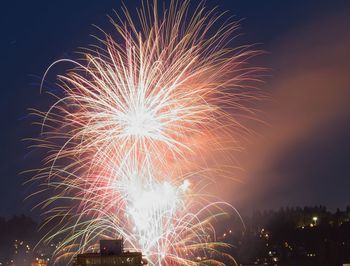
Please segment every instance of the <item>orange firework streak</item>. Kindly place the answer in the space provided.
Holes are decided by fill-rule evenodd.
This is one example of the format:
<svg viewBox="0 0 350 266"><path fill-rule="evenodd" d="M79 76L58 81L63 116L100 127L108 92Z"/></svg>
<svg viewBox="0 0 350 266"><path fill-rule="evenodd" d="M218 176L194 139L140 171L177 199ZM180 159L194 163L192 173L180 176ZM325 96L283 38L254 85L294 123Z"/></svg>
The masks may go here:
<svg viewBox="0 0 350 266"><path fill-rule="evenodd" d="M213 218L226 214L224 210L232 208L229 204L215 200L205 193L205 188L212 180L207 172L214 170L207 166L209 152L202 152L209 146L216 151L233 149L237 146L231 130L241 127L232 114L232 110L241 109L240 99L251 96L243 91L241 82L250 79L255 69L245 68L245 61L255 54L246 47L232 48L228 47L238 26L236 22L228 22L218 25L221 18L214 10L206 11L203 4L198 5L192 16L188 15L189 1L171 1L168 11L163 9L162 17L158 16L157 0L151 5L145 4L139 11L138 22L134 23L128 11L124 8L124 19L118 16L118 21L111 20L120 36L118 43L107 32L100 40L100 45L84 52L84 61L58 60L71 62L75 65L74 69L58 77L65 96L59 97L47 112L33 111L41 119L42 133L36 145L49 151L44 166L32 179L47 185L40 193L49 190L52 196L39 204L48 214L48 222L61 221L43 240L49 242L59 237L64 237L56 251L56 257L61 258L90 250L101 237L111 238L123 237L127 247L144 252L151 265L220 265L235 264L234 258L220 251L228 244L216 242L214 229L210 223ZM225 177L224 173L217 172L218 177Z"/></svg>

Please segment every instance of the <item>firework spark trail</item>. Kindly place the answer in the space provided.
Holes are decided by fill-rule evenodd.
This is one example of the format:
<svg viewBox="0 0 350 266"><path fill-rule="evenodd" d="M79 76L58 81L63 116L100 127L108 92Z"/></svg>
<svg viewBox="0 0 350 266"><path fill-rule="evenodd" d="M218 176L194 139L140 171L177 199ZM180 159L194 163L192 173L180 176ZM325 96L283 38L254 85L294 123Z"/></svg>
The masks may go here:
<svg viewBox="0 0 350 266"><path fill-rule="evenodd" d="M47 235L46 241L51 241L60 236L65 236L55 255L82 253L94 246L99 237L124 237L127 247L143 251L152 265L223 265L228 261L233 264L235 259L218 250L227 244L215 242L215 232L210 223L211 219L224 213L228 203L210 202L204 191L209 182L206 173L209 169L206 157L202 152L209 144L217 150L235 148L235 141L220 142L221 138L232 139L232 128L240 129L240 125L232 114L232 110L243 109L239 100L250 95L242 91L241 82L250 79L255 69L245 68L245 61L255 53L245 47L229 48L238 24L230 21L220 25L221 15L217 15L215 10L206 11L203 4L199 4L193 15L189 15L189 1L171 1L169 9L163 11L162 17L158 16L157 0L152 5L146 4L138 11L139 21L135 23L125 8L123 18L117 15L118 21L110 19L123 41L116 42L107 32L100 41L101 45L85 50L83 61L61 60L74 63L76 67L64 75L58 77L64 96L56 96L57 100L47 112L33 111L41 119L42 137L37 142L37 146L48 150L44 168L39 170L33 179L46 184L47 188L37 193L48 191L55 194L40 204L48 216L48 222L59 221L57 227Z"/></svg>

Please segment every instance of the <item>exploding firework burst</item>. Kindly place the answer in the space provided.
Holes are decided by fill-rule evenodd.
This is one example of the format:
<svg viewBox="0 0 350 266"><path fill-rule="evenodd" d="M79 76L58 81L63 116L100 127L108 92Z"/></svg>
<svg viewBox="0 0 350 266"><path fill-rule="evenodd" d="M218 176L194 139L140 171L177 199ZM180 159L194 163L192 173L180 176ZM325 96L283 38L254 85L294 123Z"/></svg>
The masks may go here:
<svg viewBox="0 0 350 266"><path fill-rule="evenodd" d="M127 247L143 251L151 265L221 265L236 263L232 257L220 251L226 244L216 242L215 231L211 224L212 219L223 214L229 205L207 195L205 188L211 181L208 154L205 150L209 148L217 151L234 149L236 144L232 134L233 128L240 130L240 126L232 111L242 108L239 100L250 95L242 90L241 82L252 78L252 73L256 70L245 67L245 61L255 54L246 47L230 48L238 23L228 21L220 25L222 18L215 10L206 11L202 2L190 17L189 10L189 1L171 1L169 8L163 10L158 17L159 9L155 0L152 5L146 4L138 11L138 21L134 22L126 8L123 15L111 20L118 34L118 39L105 32L98 45L84 51L84 59L79 61L59 60L73 63L75 68L58 77L63 93L47 112L33 111L41 120L42 131L41 138L37 140L37 146L48 150L45 165L33 178L45 186L39 193L52 195L39 204L48 214L47 223L56 223L54 229L46 236L45 241L52 241L58 237L63 238L56 252L56 257L69 256L92 249L100 238L123 237ZM214 168L225 169L219 165Z"/></svg>

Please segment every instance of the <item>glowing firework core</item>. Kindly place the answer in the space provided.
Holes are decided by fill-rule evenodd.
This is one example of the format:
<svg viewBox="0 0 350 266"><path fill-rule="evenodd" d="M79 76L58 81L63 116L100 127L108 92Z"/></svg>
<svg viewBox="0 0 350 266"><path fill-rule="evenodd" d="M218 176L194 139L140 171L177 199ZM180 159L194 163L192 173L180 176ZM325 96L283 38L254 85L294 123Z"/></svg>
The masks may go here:
<svg viewBox="0 0 350 266"><path fill-rule="evenodd" d="M145 137L153 139L158 139L162 132L162 123L158 121L156 117L152 112L152 110L148 110L144 107L140 107L129 111L125 116L121 116L125 125L124 133L121 135L128 136L135 136L136 138L140 138Z"/></svg>
<svg viewBox="0 0 350 266"><path fill-rule="evenodd" d="M153 242L155 236L160 236L159 232L152 234L153 229L160 230L162 228L155 228L155 224L163 224L165 219L169 219L177 209L180 203L180 198L178 194L181 192L170 184L166 182L165 183L153 185L155 187L149 188L142 188L138 187L134 189L130 188L130 207L127 208L127 213L132 217L138 231L143 232L149 236L148 239ZM155 219L160 221L155 222Z"/></svg>

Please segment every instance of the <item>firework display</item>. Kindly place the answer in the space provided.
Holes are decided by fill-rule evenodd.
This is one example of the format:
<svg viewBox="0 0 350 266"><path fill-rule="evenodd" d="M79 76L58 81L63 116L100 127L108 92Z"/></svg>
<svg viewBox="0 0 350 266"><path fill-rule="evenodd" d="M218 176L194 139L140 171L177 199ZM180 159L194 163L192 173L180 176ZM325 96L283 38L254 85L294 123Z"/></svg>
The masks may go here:
<svg viewBox="0 0 350 266"><path fill-rule="evenodd" d="M255 54L246 47L231 48L232 41L236 36L237 23L223 18L217 10L207 10L201 2L191 14L189 1L171 1L168 7L159 7L156 0L150 4L144 2L135 21L127 10L111 19L116 31L110 34L104 32L97 45L84 49L83 60L59 60L73 63L74 68L57 77L62 93L55 94L56 100L49 110L32 112L39 118L42 130L36 146L46 150L46 155L42 169L38 170L33 180L41 184L39 192L47 198L39 204L47 218L46 224L56 224L43 241L61 240L55 253L56 261L95 249L99 239L123 237L126 249L142 251L150 265L235 265L235 259L225 252L228 245L217 241L212 220L232 210L230 205L217 199L217 195L212 195L205 189L211 184L228 176L229 166L234 164L230 157L230 150L237 148L233 132L242 128L235 117L235 110L242 109L241 99L251 96L242 89L242 81L250 79L254 70L245 66L246 60ZM223 157L224 165L216 159L219 153Z"/></svg>

